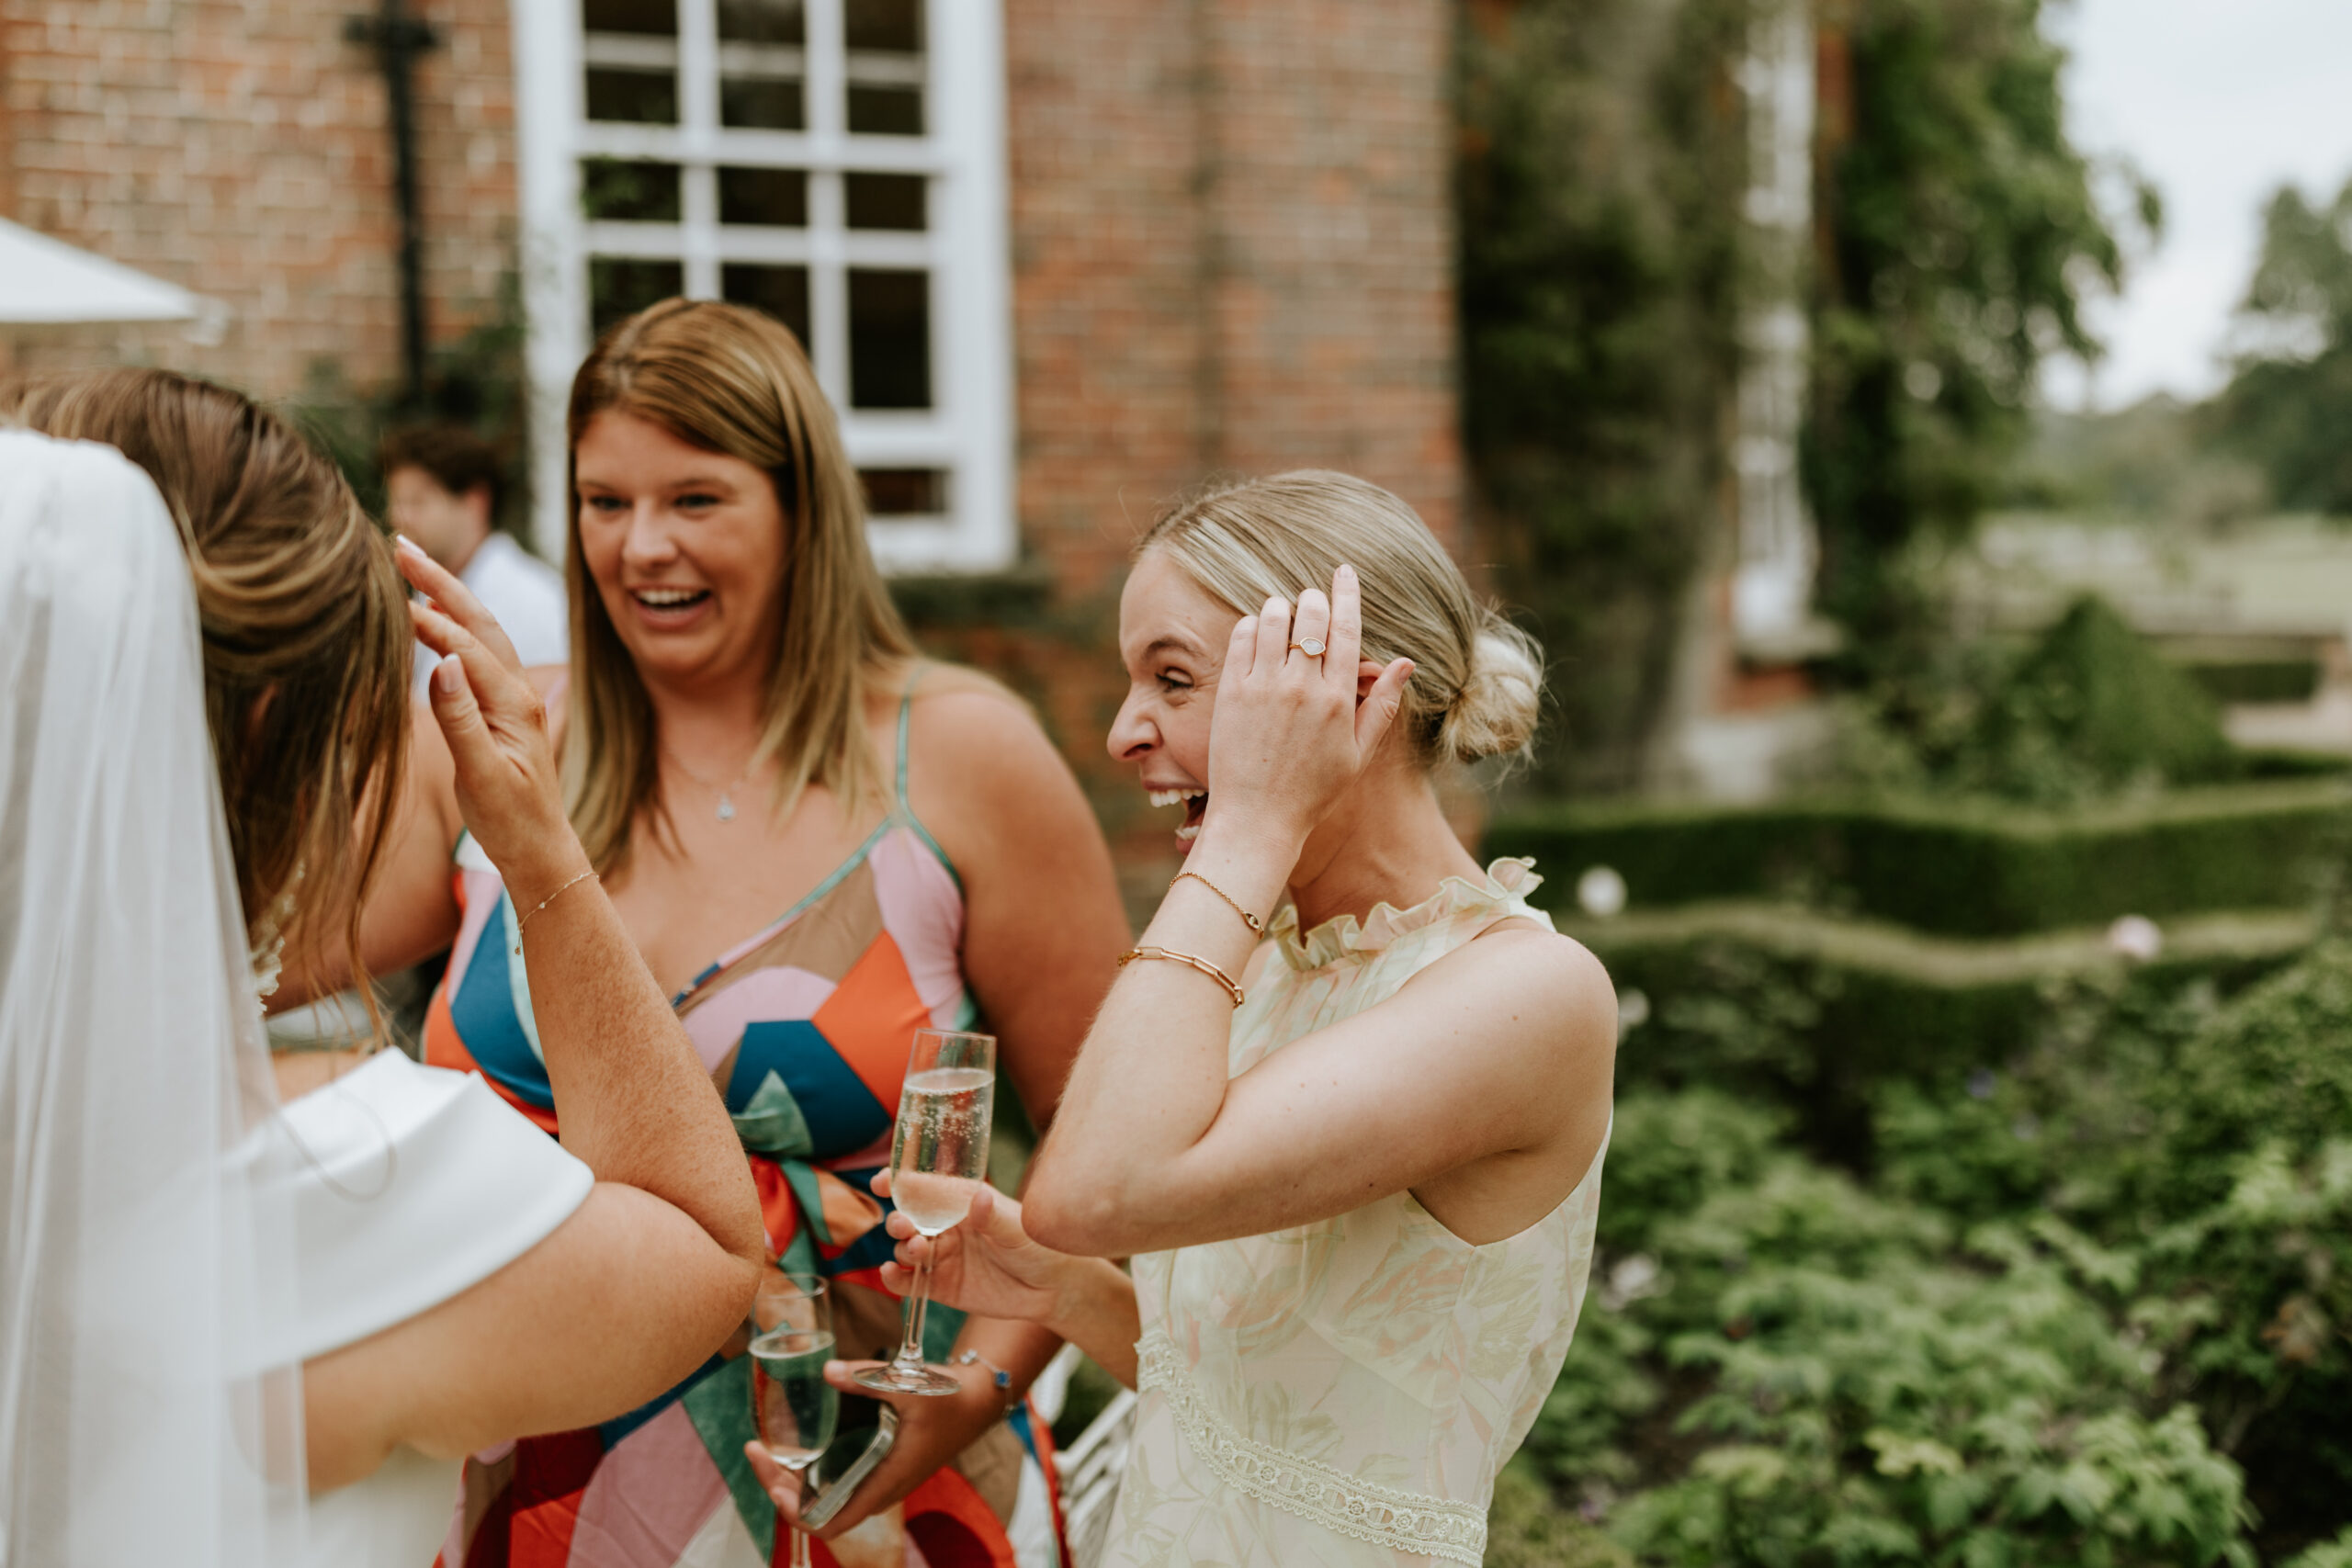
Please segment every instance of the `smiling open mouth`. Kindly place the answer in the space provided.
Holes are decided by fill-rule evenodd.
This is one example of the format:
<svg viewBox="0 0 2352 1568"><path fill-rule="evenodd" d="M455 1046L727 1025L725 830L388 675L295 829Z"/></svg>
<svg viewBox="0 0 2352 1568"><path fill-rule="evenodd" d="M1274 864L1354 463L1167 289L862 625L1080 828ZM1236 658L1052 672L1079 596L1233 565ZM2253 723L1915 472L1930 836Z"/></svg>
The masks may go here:
<svg viewBox="0 0 2352 1568"><path fill-rule="evenodd" d="M1154 807L1164 807L1182 804L1185 807L1185 821L1176 830L1176 838L1188 843L1196 838L1205 816L1207 791L1200 789L1181 788L1148 791L1148 798Z"/></svg>
<svg viewBox="0 0 2352 1568"><path fill-rule="evenodd" d="M642 608L658 613L673 613L695 607L710 598L710 591L684 589L643 589L631 592L631 596Z"/></svg>

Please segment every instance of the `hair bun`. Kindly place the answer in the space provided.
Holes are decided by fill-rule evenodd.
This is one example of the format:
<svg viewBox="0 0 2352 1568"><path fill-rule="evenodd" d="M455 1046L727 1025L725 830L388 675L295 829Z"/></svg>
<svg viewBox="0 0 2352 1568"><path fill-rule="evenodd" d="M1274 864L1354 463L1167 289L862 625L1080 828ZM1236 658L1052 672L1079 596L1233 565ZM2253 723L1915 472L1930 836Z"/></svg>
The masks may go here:
<svg viewBox="0 0 2352 1568"><path fill-rule="evenodd" d="M1488 758L1518 756L1529 748L1539 722L1543 684L1542 662L1534 641L1525 633L1490 612L1475 639L1469 677L1446 711L1437 737L1441 755L1464 763Z"/></svg>

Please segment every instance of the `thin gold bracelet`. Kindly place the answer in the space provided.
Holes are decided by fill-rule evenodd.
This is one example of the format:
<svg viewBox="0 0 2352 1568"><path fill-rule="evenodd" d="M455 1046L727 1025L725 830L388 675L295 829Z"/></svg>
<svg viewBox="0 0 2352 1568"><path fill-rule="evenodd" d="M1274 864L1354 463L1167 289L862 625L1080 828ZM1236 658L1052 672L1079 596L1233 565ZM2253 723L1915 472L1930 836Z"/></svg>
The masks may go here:
<svg viewBox="0 0 2352 1568"><path fill-rule="evenodd" d="M1262 937L1265 931L1264 921L1252 913L1222 889L1196 872L1183 871L1172 878L1169 886L1171 892L1178 882L1188 879L1196 881L1227 904L1237 912L1254 935Z"/></svg>
<svg viewBox="0 0 2352 1568"><path fill-rule="evenodd" d="M522 915L515 923L518 940L528 920L545 908L562 894L580 883L595 875L595 870L592 867L572 877L545 897L530 911Z"/></svg>
<svg viewBox="0 0 2352 1568"><path fill-rule="evenodd" d="M1219 967L1204 958L1156 946L1138 946L1123 954L1119 961L1121 968L1137 958L1168 960L1187 965L1211 977L1227 991L1236 1009L1240 1008L1245 998L1242 987Z"/></svg>

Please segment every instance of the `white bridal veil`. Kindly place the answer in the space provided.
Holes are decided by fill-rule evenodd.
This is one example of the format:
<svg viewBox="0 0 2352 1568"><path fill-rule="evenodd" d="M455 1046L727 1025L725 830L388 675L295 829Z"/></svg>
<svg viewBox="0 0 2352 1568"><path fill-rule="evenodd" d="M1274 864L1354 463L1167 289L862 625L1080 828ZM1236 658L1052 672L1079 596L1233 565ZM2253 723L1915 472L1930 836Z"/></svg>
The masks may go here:
<svg viewBox="0 0 2352 1568"><path fill-rule="evenodd" d="M304 1517L299 1369L265 1370L293 1305L292 1225L268 1066L205 717L200 647L192 585L175 525L147 476L109 448L0 429L0 1568L243 1568L298 1562Z"/></svg>

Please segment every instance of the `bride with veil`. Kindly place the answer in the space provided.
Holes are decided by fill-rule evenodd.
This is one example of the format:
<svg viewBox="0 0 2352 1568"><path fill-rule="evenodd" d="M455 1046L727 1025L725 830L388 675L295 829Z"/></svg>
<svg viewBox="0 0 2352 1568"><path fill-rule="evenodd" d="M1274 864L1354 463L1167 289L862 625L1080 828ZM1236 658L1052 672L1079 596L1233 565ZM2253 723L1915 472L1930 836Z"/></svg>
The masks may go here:
<svg viewBox="0 0 2352 1568"><path fill-rule="evenodd" d="M520 1435L620 1416L714 1353L742 1324L762 1246L755 1201L722 1104L620 928L564 818L538 707L500 633L459 583L374 529L331 466L272 415L232 392L164 372L125 371L0 394L0 1568L173 1562L198 1568L420 1567L441 1543L461 1455ZM343 934L397 801L411 626L442 657L433 695L469 828L538 906L516 938L539 996L539 1041L565 1114L560 1147L469 1079L383 1054L312 1071L318 1089L268 1059L259 1007L285 948L297 963ZM404 606L403 573L434 603Z"/></svg>

